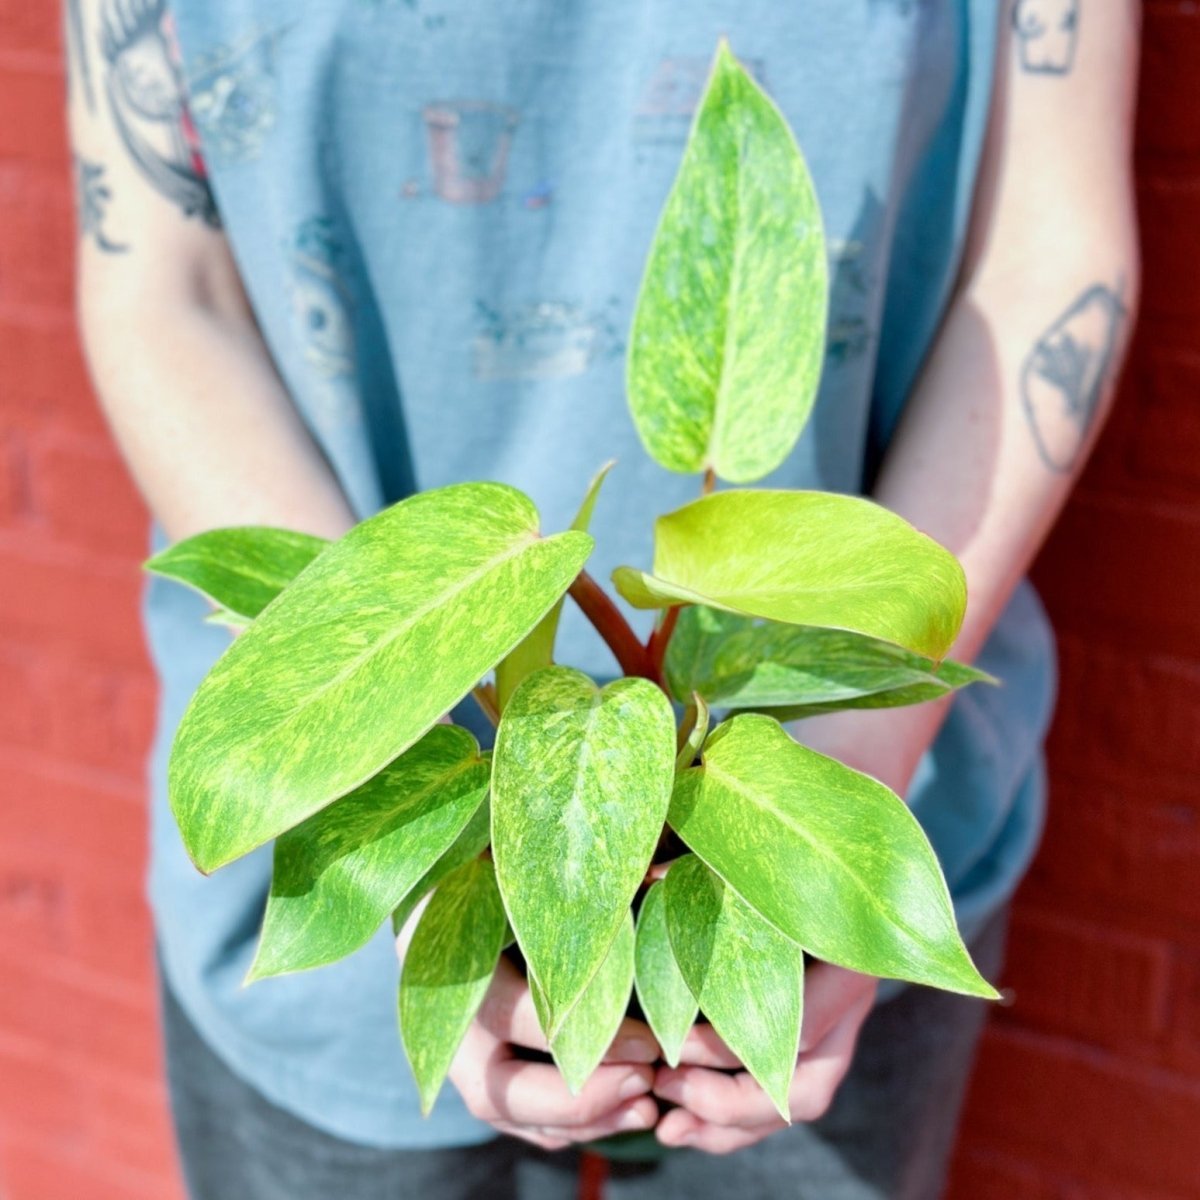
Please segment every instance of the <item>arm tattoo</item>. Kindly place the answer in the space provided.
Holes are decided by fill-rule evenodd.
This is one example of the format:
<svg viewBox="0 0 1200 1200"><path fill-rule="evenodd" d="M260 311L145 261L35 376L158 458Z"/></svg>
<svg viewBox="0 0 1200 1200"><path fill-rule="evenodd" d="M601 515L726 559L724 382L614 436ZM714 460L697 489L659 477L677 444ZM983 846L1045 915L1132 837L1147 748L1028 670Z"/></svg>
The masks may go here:
<svg viewBox="0 0 1200 1200"><path fill-rule="evenodd" d="M77 78L82 87L85 103L89 112L95 112L95 98L92 83L81 0L66 0L66 31L68 62L67 79L68 89L73 87Z"/></svg>
<svg viewBox="0 0 1200 1200"><path fill-rule="evenodd" d="M214 228L219 226L218 212L209 185L194 126L187 109L183 73L173 38L165 0L107 0L102 13L101 48L106 65L105 90L116 130L139 171L157 191L180 208L185 216L196 216Z"/></svg>
<svg viewBox="0 0 1200 1200"><path fill-rule="evenodd" d="M1079 31L1081 0L1016 0L1012 16L1022 69L1025 73L1065 76L1073 69Z"/></svg>
<svg viewBox="0 0 1200 1200"><path fill-rule="evenodd" d="M76 193L77 216L80 236L91 238L96 247L102 252L112 254L125 253L129 248L127 244L115 242L105 233L106 208L113 194L105 179L105 168L103 164L91 162L76 154L73 159Z"/></svg>
<svg viewBox="0 0 1200 1200"><path fill-rule="evenodd" d="M1020 383L1023 408L1041 459L1053 472L1066 473L1072 469L1091 428L1110 377L1127 311L1119 293L1100 283L1089 287L1039 338L1023 364Z"/></svg>

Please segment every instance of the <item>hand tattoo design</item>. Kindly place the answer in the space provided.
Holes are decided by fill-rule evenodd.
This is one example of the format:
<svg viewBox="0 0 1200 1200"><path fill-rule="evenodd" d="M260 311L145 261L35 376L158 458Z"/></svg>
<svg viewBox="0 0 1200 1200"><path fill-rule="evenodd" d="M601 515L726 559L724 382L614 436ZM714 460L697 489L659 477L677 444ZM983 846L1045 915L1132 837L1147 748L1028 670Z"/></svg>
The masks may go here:
<svg viewBox="0 0 1200 1200"><path fill-rule="evenodd" d="M107 206L113 195L105 179L105 168L103 164L91 162L75 154L73 160L76 195L76 209L80 236L90 237L97 248L104 253L115 254L127 252L128 245L115 242L108 237L104 228Z"/></svg>
<svg viewBox="0 0 1200 1200"><path fill-rule="evenodd" d="M105 88L114 125L136 166L153 187L182 210L185 216L197 216L213 227L219 226L218 212L208 183L195 129L186 106L186 91L165 0L108 0L102 12L101 48L107 67Z"/></svg>
<svg viewBox="0 0 1200 1200"><path fill-rule="evenodd" d="M1072 469L1094 421L1095 414L1108 383L1126 311L1119 293L1099 283L1088 288L1041 336L1024 362L1021 377L1021 394L1024 411L1042 461L1053 471L1065 473Z"/></svg>
<svg viewBox="0 0 1200 1200"><path fill-rule="evenodd" d="M1021 67L1025 73L1059 75L1069 74L1073 67L1079 31L1080 0L1016 0L1013 12L1013 24L1018 42Z"/></svg>

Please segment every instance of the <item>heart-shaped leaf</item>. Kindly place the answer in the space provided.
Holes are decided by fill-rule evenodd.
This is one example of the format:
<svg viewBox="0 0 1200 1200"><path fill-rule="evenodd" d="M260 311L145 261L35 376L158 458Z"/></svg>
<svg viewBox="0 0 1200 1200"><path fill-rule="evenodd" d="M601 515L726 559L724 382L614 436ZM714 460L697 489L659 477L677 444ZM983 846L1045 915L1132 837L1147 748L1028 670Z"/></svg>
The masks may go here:
<svg viewBox="0 0 1200 1200"><path fill-rule="evenodd" d="M790 1121L788 1096L798 1057L803 1004L803 951L751 909L694 855L687 855L672 864L665 881L665 910L671 945L683 975L709 1023L773 1101L784 1120Z"/></svg>
<svg viewBox="0 0 1200 1200"><path fill-rule="evenodd" d="M827 295L827 258L817 197L796 142L778 109L721 43L674 185L664 208L646 266L632 330L627 382L630 407L639 433L650 455L668 469L688 473L710 468L722 477L742 484L764 476L783 461L796 443L814 400L822 366Z"/></svg>
<svg viewBox="0 0 1200 1200"><path fill-rule="evenodd" d="M771 717L744 713L724 723L706 742L702 765L679 774L668 819L683 841L745 901L784 934L818 958L868 974L898 978L992 999L998 995L976 970L959 935L946 883L925 834L903 801L881 783L795 742Z"/></svg>
<svg viewBox="0 0 1200 1200"><path fill-rule="evenodd" d="M244 526L209 530L176 543L155 555L145 563L145 570L186 584L237 616L252 620L330 544L325 539L285 529L256 526Z"/></svg>
<svg viewBox="0 0 1200 1200"><path fill-rule="evenodd" d="M680 1050L698 1014L698 1004L681 972L671 946L667 925L664 892L664 882L652 884L644 897L637 921L635 984L640 1005L650 1027L661 1047L666 1061L673 1067L678 1065Z"/></svg>
<svg viewBox="0 0 1200 1200"><path fill-rule="evenodd" d="M273 877L256 957L248 977L252 980L318 966L338 960L367 943L395 907L450 848L486 798L491 764L467 729L438 725L373 779L283 835L275 843Z"/></svg>
<svg viewBox="0 0 1200 1200"><path fill-rule="evenodd" d="M966 604L965 578L954 556L895 514L864 498L830 493L747 489L713 493L656 520L653 575L622 566L612 576L619 591L634 607L651 608L694 603L785 623L843 629L892 642L915 653L941 660L959 631Z"/></svg>
<svg viewBox="0 0 1200 1200"><path fill-rule="evenodd" d="M393 932L398 935L420 903L447 875L470 860L479 856L486 848L490 840L490 806L486 800L479 806L453 844L416 883L394 908L392 915Z"/></svg>
<svg viewBox="0 0 1200 1200"><path fill-rule="evenodd" d="M492 847L499 883L515 936L546 1001L551 1040L603 961L653 855L669 802L676 750L673 714L664 693L642 678L620 679L602 690L578 671L553 666L529 676L511 697L497 732L492 781Z"/></svg>
<svg viewBox="0 0 1200 1200"><path fill-rule="evenodd" d="M526 495L504 485L473 482L415 495L362 523L326 551L233 643L199 687L178 729L169 765L170 796L188 851L201 870L213 870L286 830L366 781L415 742L545 615L575 578L593 544L587 534L568 532L544 539L538 536L536 511Z"/></svg>
<svg viewBox="0 0 1200 1200"><path fill-rule="evenodd" d="M443 879L418 923L405 957L399 989L398 1009L401 1038L418 1087L422 1112L429 1114L459 1046L486 995L507 936L507 924L490 860L475 858Z"/></svg>
<svg viewBox="0 0 1200 1200"><path fill-rule="evenodd" d="M780 710L771 714L784 721L850 707L888 707L934 700L974 681L996 682L986 673L947 659L939 664L887 642L840 630L768 622L694 605L681 611L664 664L672 692L682 701L697 692L716 707Z"/></svg>
<svg viewBox="0 0 1200 1200"><path fill-rule="evenodd" d="M560 1026L550 1045L552 1056L572 1094L577 1095L600 1063L612 1042L627 1011L633 987L635 938L632 913L628 913L603 962ZM546 1004L535 976L530 975L529 984L536 1011L544 1029L550 1022Z"/></svg>

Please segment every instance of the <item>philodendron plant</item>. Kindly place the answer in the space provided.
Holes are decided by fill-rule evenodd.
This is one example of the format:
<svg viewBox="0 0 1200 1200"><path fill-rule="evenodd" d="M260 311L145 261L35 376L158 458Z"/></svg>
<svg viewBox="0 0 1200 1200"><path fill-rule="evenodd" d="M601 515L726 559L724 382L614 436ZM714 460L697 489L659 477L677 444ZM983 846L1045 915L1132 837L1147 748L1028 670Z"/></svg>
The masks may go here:
<svg viewBox="0 0 1200 1200"><path fill-rule="evenodd" d="M669 1063L702 1013L786 1116L800 1032L806 954L867 973L994 999L962 944L939 863L904 802L880 783L798 743L781 724L834 709L910 704L940 697L982 675L944 658L964 617L964 576L952 554L870 500L835 494L743 488L776 468L794 447L813 403L823 356L828 267L819 210L807 169L783 117L722 44L650 252L632 329L628 363L629 406L646 451L664 467L702 479L700 498L656 520L653 568L620 567L612 582L629 605L661 613L645 644L584 568L594 543L586 531L605 471L592 482L571 529L543 536L533 503L513 486L473 481L416 494L367 519L335 543L277 528L211 530L160 553L147 566L211 597L219 620L242 630L196 692L173 742L169 798L191 858L208 873L275 838L273 878L251 980L330 964L364 946L390 918L399 929L427 898L410 939L399 984L399 1030L427 1112L503 955L515 941L553 1057L574 1090L595 1070L634 993ZM559 614L568 592L609 643L624 675L605 686L553 658ZM492 753L442 717L471 693L498 725Z"/></svg>

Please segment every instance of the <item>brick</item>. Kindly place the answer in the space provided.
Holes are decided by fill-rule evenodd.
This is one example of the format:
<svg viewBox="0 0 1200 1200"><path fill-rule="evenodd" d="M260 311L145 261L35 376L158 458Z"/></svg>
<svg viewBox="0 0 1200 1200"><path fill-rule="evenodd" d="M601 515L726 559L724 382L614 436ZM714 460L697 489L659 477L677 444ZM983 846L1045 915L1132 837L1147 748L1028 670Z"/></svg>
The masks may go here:
<svg viewBox="0 0 1200 1200"><path fill-rule="evenodd" d="M1064 1182L1046 1179L1045 1173L1001 1152L959 1151L954 1161L945 1200L1055 1200L1069 1200Z"/></svg>
<svg viewBox="0 0 1200 1200"><path fill-rule="evenodd" d="M31 456L31 504L50 535L59 540L136 559L145 555L148 514L119 456L108 439L99 440L57 434L34 445Z"/></svg>
<svg viewBox="0 0 1200 1200"><path fill-rule="evenodd" d="M58 1200L63 1197L75 1197L81 1200L184 1200L181 1184L174 1176L155 1177L123 1171L88 1154L69 1154L57 1148L17 1138L6 1138L0 1145L0 1193L8 1200Z"/></svg>
<svg viewBox="0 0 1200 1200"><path fill-rule="evenodd" d="M1167 5L1146 5L1142 39L1141 82L1137 129L1137 144L1142 155L1200 156L1200 106L1181 101L1192 93L1195 63L1200 62L1200 22L1193 7L1172 2Z"/></svg>
<svg viewBox="0 0 1200 1200"><path fill-rule="evenodd" d="M11 526L27 518L29 514L28 470L23 440L17 431L0 428L0 527Z"/></svg>
<svg viewBox="0 0 1200 1200"><path fill-rule="evenodd" d="M148 1177L169 1178L176 1168L173 1137L168 1114L165 1086L161 1083L149 1084L138 1081L116 1081L108 1077L98 1075L86 1081L87 1101L87 1131L91 1153L102 1162Z"/></svg>
<svg viewBox="0 0 1200 1200"><path fill-rule="evenodd" d="M72 313L65 313L57 318L41 319L0 318L0 360L4 365L4 420L10 425L33 431L67 428L76 433L107 436L107 427L93 396Z"/></svg>
<svg viewBox="0 0 1200 1200"><path fill-rule="evenodd" d="M1193 268L1200 258L1200 178L1188 168L1175 174L1157 169L1153 175L1143 175L1138 182L1138 204L1143 256L1141 311L1143 318L1161 315L1179 315L1194 319L1200 315L1200 274Z"/></svg>
<svg viewBox="0 0 1200 1200"><path fill-rule="evenodd" d="M1170 1039L1166 1049L1165 1059L1170 1066L1200 1079L1200 947L1194 947L1180 954L1171 990Z"/></svg>
<svg viewBox="0 0 1200 1200"><path fill-rule="evenodd" d="M0 1127L9 1130L33 1131L42 1138L68 1148L81 1146L86 1137L85 1118L88 1102L80 1085L79 1074L63 1061L52 1059L36 1045L0 1038Z"/></svg>
<svg viewBox="0 0 1200 1200"><path fill-rule="evenodd" d="M0 536L0 577L6 585L0 589L0 626L6 636L62 650L69 647L84 648L93 659L137 667L145 664L146 654L137 614L142 584L136 562L114 563L97 557L65 553L37 542Z"/></svg>
<svg viewBox="0 0 1200 1200"><path fill-rule="evenodd" d="M1168 944L1021 907L1014 916L1004 980L1015 996L1013 1007L1003 1011L1007 1019L1117 1049L1128 1050L1152 1046L1164 1034L1172 954Z"/></svg>
<svg viewBox="0 0 1200 1200"><path fill-rule="evenodd" d="M1133 652L1188 658L1200 644L1200 517L1194 508L1140 505L1123 499L1077 495L1068 505L1035 565L1034 576L1056 625L1099 642Z"/></svg>
<svg viewBox="0 0 1200 1200"><path fill-rule="evenodd" d="M1152 486L1167 482L1179 484L1191 489L1193 497L1200 488L1200 408L1195 401L1200 392L1200 355L1179 353L1169 355L1161 353L1143 367L1139 395L1137 435L1130 444L1130 467L1134 474Z"/></svg>
<svg viewBox="0 0 1200 1200"><path fill-rule="evenodd" d="M1109 1189L1138 1189L1194 1195L1200 1176L1191 1140L1181 1132L1200 1128L1200 1084L1151 1068L1131 1068L1116 1056L1070 1046L1057 1039L1008 1028L993 1028L984 1038L969 1103L970 1122L975 1134L1049 1173L1103 1181Z"/></svg>
<svg viewBox="0 0 1200 1200"><path fill-rule="evenodd" d="M65 86L61 71L44 67L7 67L0 63L0 95L4 95L4 103L0 107L0 158L48 161L65 169L69 157L66 128Z"/></svg>
<svg viewBox="0 0 1200 1200"><path fill-rule="evenodd" d="M1059 633L1060 699L1050 739L1051 760L1087 777L1106 782L1115 772L1141 779L1171 777L1181 780L1200 779L1200 738L1197 734L1197 708L1200 695L1200 659L1181 660L1143 655L1080 638L1068 630Z"/></svg>
<svg viewBox="0 0 1200 1200"><path fill-rule="evenodd" d="M0 161L0 309L12 312L32 307L55 310L68 315L73 309L74 214L68 172L44 166Z"/></svg>
<svg viewBox="0 0 1200 1200"><path fill-rule="evenodd" d="M1060 774L1053 777L1045 838L1026 884L1025 897L1043 907L1133 932L1176 929L1182 924L1193 930L1200 921L1200 889L1196 885L1196 865L1200 860L1200 800L1194 784L1140 787L1135 781L1105 785Z"/></svg>
<svg viewBox="0 0 1200 1200"><path fill-rule="evenodd" d="M0 0L0 42L6 53L40 54L44 56L57 58L61 54L60 19L60 8L55 5L30 4L27 0Z"/></svg>

